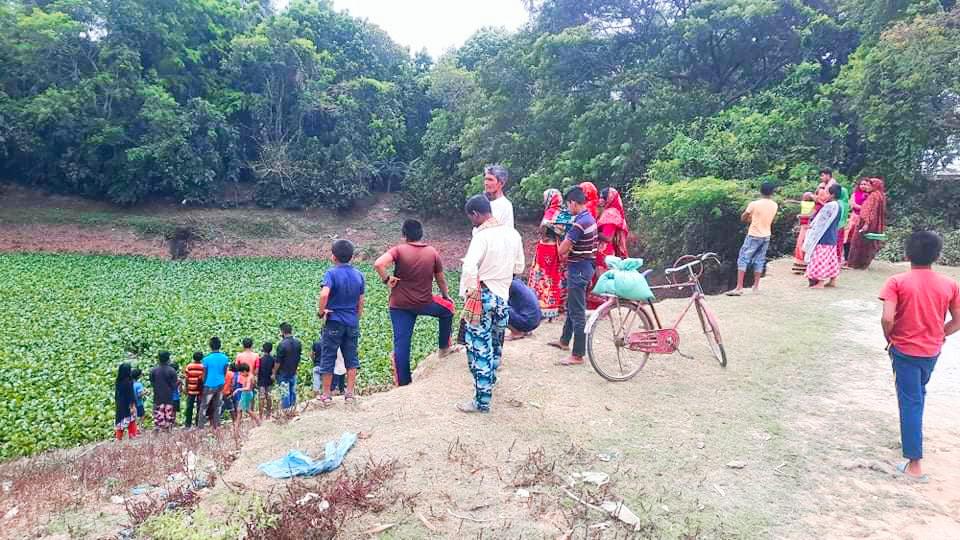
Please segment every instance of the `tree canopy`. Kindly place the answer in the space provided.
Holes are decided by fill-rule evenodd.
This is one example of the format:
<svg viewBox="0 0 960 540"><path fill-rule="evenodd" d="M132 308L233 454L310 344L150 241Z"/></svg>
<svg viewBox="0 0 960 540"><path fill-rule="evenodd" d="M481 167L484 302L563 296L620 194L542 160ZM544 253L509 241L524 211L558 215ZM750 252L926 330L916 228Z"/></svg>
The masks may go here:
<svg viewBox="0 0 960 540"><path fill-rule="evenodd" d="M623 189L641 205L660 208L646 199L702 183L715 197L729 191L717 182L732 182L742 190L770 179L797 195L823 165L847 175L884 175L895 191L906 194L925 188L923 172L955 156L960 136L960 17L952 0L526 0L531 21L518 31L482 28L461 47L435 60L397 45L378 27L335 10L327 0L295 0L278 12L263 0L88 0L0 1L0 171L5 176L53 190L130 203L157 197L174 197L199 204L214 203L226 183L250 184L260 205L345 207L376 188L402 189L409 203L439 213L457 213L468 193L478 192L482 165L499 161L511 170L510 194L522 212L535 213L545 187L564 187L586 180Z"/></svg>

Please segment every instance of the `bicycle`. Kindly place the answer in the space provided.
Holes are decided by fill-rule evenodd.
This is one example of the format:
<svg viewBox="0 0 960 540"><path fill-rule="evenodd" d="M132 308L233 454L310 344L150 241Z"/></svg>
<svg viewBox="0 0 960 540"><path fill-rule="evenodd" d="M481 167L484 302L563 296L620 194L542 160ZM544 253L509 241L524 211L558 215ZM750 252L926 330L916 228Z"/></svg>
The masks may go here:
<svg viewBox="0 0 960 540"><path fill-rule="evenodd" d="M716 253L708 252L696 256L686 255L679 258L672 267L664 271L672 283L651 287L652 290L689 288L691 292L689 302L670 327L663 327L652 300L648 300L645 304L612 296L593 312L586 325L587 351L591 366L605 379L616 382L630 380L643 368L650 354L670 354L677 352L686 358L692 358L679 351L680 338L678 328L691 307L695 308L712 353L722 368L727 366L727 358L716 317L705 303L705 295L700 284L705 262L712 261L721 264ZM678 283L676 278L687 271L686 280ZM647 270L641 274L646 278L653 270ZM613 354L607 349L612 344Z"/></svg>

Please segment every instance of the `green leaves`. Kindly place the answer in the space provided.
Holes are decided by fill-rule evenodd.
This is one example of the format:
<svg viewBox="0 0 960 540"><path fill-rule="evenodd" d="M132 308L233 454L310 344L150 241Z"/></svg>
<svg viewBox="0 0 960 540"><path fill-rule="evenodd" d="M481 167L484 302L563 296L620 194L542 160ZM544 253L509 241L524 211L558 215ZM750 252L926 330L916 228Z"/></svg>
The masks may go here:
<svg viewBox="0 0 960 540"><path fill-rule="evenodd" d="M257 259L213 259L189 262L173 262L137 257L54 255L0 255L0 356L0 459L109 437L114 422L113 379L128 350L138 353L137 366L144 370L144 383L159 351L168 350L182 370L195 351L206 351L207 340L214 334L222 338L225 352L233 358L243 337L252 337L258 347L265 341L278 342L278 323L288 320L305 346L299 381L309 386L311 364L308 353L311 343L319 337L320 324L314 314L319 285L328 264L308 261ZM392 341L387 289L380 284L371 268L360 266L367 278L366 303L361 328L359 382L363 386L389 384ZM414 334L412 358L422 358L437 348L437 326L424 320Z"/></svg>

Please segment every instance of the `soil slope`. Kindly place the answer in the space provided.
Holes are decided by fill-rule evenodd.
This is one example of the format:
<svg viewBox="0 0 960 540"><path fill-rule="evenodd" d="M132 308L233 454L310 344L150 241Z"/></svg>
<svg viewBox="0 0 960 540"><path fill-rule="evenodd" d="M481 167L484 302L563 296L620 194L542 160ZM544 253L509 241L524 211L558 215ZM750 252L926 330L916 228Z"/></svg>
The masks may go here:
<svg viewBox="0 0 960 540"><path fill-rule="evenodd" d="M622 501L639 516L644 535L661 537L922 538L960 537L960 421L960 378L955 343L947 349L929 387L926 432L927 469L933 480L925 486L907 482L891 473L900 460L895 392L878 325L880 305L873 298L884 278L904 268L884 264L867 272L845 272L837 290L811 291L789 272L789 260L773 264L761 295L709 298L721 322L731 364L724 370L711 359L693 316L681 328L682 350L695 358L654 357L633 381L616 384L603 381L589 366L566 368L554 365L559 353L544 344L561 332L558 324L543 325L532 339L507 344L491 415L462 415L453 406L472 393L464 354L426 360L413 385L366 398L350 409L339 400L330 410L309 410L293 423L256 428L225 480L267 494L284 486L257 473L256 466L296 448L321 456L323 444L345 431L364 433L345 465L396 459L403 469L395 488L412 497L413 507L394 505L382 514L365 516L348 524L347 537L388 522L390 537L556 537L590 532L612 537L626 532L602 512L587 509L570 496ZM587 470L609 473L611 483L598 491L576 483L565 492L571 475ZM231 491L221 487L201 504L214 514ZM662 317L683 307L677 300L661 303Z"/></svg>

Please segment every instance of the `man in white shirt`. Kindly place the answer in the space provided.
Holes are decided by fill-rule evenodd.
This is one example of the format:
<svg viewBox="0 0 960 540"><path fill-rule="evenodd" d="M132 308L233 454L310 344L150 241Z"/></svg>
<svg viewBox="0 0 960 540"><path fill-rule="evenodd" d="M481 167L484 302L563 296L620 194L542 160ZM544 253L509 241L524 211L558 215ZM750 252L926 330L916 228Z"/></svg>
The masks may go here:
<svg viewBox="0 0 960 540"><path fill-rule="evenodd" d="M458 410L466 413L489 412L493 388L496 383L496 371L500 364L505 333L507 327L509 290L514 275L523 273L525 263L522 240L518 232L511 227L501 224L492 214L491 203L483 195L477 195L466 201L465 210L468 218L476 228L462 266L460 288L460 295L468 298L479 288L482 314L478 323L466 325L465 339L469 367L475 381L475 399L457 405Z"/></svg>
<svg viewBox="0 0 960 540"><path fill-rule="evenodd" d="M485 195L490 202L492 216L501 224L514 229L514 214L512 204L504 193L504 189L508 181L509 177L508 171L503 165L488 165L484 169L484 187Z"/></svg>

